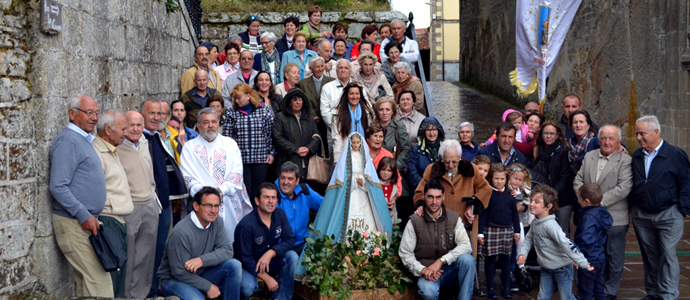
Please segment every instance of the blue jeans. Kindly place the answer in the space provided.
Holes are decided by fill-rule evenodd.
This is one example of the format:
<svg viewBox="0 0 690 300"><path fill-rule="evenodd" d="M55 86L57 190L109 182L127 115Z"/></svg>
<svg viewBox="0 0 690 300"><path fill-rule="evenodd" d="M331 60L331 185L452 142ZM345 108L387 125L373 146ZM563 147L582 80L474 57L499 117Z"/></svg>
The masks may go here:
<svg viewBox="0 0 690 300"><path fill-rule="evenodd" d="M155 257L154 264L152 285L147 298L152 298L157 297L158 293L159 285L157 274L158 269L160 265L165 248L166 243L171 224L172 216L172 210L170 206L162 211L159 216L157 236L155 252Z"/></svg>
<svg viewBox="0 0 690 300"><path fill-rule="evenodd" d="M274 277L278 283L278 289L272 293L271 299L288 300L292 299L293 293L295 268L299 259L299 255L291 250L286 252L283 258L283 267L277 274L277 278ZM258 290L258 286L257 277L243 269L242 271L241 290L241 299L248 299L252 294ZM281 258L273 258L277 260Z"/></svg>
<svg viewBox="0 0 690 300"><path fill-rule="evenodd" d="M556 269L550 269L541 268L540 288L537 300L547 300L551 299L554 293L555 286L557 285L561 300L576 300L572 293L573 271L572 263Z"/></svg>
<svg viewBox="0 0 690 300"><path fill-rule="evenodd" d="M462 254L456 261L449 265L442 266L443 273L442 274L438 281L431 281L419 276L417 284L419 289L419 293L422 298L426 300L433 299L438 299L441 286L453 285L460 284L460 291L457 299L471 299L473 291L474 278L476 271L476 262L471 254Z"/></svg>
<svg viewBox="0 0 690 300"><path fill-rule="evenodd" d="M235 259L228 259L222 263L205 271L199 275L213 284L219 287L221 293L222 299L238 299L240 292L240 284L242 280L242 267L240 262ZM161 288L165 296L177 296L182 300L205 300L205 295L198 289L188 284L173 279L169 279L162 284Z"/></svg>
<svg viewBox="0 0 690 300"><path fill-rule="evenodd" d="M591 272L587 270L578 270L577 274L578 280L577 284L580 300L601 299L606 300L604 276L606 262L601 262L599 263L590 263L593 268L594 266L594 271Z"/></svg>

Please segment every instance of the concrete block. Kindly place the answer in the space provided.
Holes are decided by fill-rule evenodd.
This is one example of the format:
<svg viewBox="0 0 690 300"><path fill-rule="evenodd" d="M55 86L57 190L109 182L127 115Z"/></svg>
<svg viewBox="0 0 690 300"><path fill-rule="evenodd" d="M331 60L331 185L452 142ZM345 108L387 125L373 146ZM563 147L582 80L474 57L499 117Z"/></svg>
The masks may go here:
<svg viewBox="0 0 690 300"><path fill-rule="evenodd" d="M406 23L409 21L406 15L398 11L390 11L388 12L375 12L374 15L374 21L378 23L389 23L393 20L396 19L400 19Z"/></svg>
<svg viewBox="0 0 690 300"><path fill-rule="evenodd" d="M339 12L323 12L321 22L328 23L333 23L338 22L342 20L341 17L342 14Z"/></svg>
<svg viewBox="0 0 690 300"><path fill-rule="evenodd" d="M35 176L34 160L26 160L28 154L32 153L32 148L30 144L8 144L7 146L8 154L9 180L20 180L30 178ZM32 118L22 117L26 122ZM28 123L23 127L30 127Z"/></svg>
<svg viewBox="0 0 690 300"><path fill-rule="evenodd" d="M31 270L34 263L30 257L24 257L14 260L5 260L0 265L0 291L0 298L7 299L11 293L30 289L36 281L35 277L31 276Z"/></svg>
<svg viewBox="0 0 690 300"><path fill-rule="evenodd" d="M37 186L37 192L27 195L34 195L35 203L34 217L36 218L36 228L35 237L45 237L53 234L52 219L52 198L47 184L39 184L32 184L32 186Z"/></svg>
<svg viewBox="0 0 690 300"><path fill-rule="evenodd" d="M32 136L32 129L33 125L31 122L30 113L18 107L8 107L6 108L0 108L0 136L7 138L22 139L28 138Z"/></svg>
<svg viewBox="0 0 690 300"><path fill-rule="evenodd" d="M72 274L72 269L66 259L57 246L56 239L52 236L36 238L31 248L30 258L33 261L46 263L35 264L32 273L40 283L44 286L46 291L55 291L50 294L60 297L67 297L71 295L71 291L74 287L74 282Z"/></svg>
<svg viewBox="0 0 690 300"><path fill-rule="evenodd" d="M0 201L0 209L2 209L3 213L0 217L0 224L7 224L14 221L18 221L22 222L27 221L31 221L36 218L35 209L35 203L37 199L32 196L36 194L36 186L33 182L26 184L21 184L4 186L0 187L0 196L4 199L12 199L12 201Z"/></svg>
<svg viewBox="0 0 690 300"><path fill-rule="evenodd" d="M12 81L8 78L4 77L5 78L0 78L0 102L7 102L12 101L12 94L11 96L10 90L12 85Z"/></svg>
<svg viewBox="0 0 690 300"><path fill-rule="evenodd" d="M0 75L11 76L16 76L25 77L29 66L29 62L30 58L29 54L20 48L15 48L0 52Z"/></svg>
<svg viewBox="0 0 690 300"><path fill-rule="evenodd" d="M369 12L349 12L345 15L344 20L346 20L360 22L371 22L373 21L372 14Z"/></svg>
<svg viewBox="0 0 690 300"><path fill-rule="evenodd" d="M28 254L31 245L34 239L34 230L33 226L26 224L20 224L20 222L5 222L0 224L0 236L5 241L0 246L0 260L9 261L24 257Z"/></svg>
<svg viewBox="0 0 690 300"><path fill-rule="evenodd" d="M22 101L27 100L31 96L31 92L29 90L27 81L21 80L13 80L10 89L10 93L13 101Z"/></svg>

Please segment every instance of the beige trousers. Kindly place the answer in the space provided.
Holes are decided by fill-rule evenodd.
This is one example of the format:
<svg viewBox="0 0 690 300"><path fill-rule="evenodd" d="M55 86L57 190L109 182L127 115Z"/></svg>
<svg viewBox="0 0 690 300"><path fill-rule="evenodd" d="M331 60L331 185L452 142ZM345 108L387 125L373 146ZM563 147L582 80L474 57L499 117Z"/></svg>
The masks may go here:
<svg viewBox="0 0 690 300"><path fill-rule="evenodd" d="M58 246L74 269L74 274L77 287L76 292L78 297L102 297L111 298L114 296L111 275L104 270L89 240L90 233L84 230L78 220L64 217L53 213L53 227Z"/></svg>

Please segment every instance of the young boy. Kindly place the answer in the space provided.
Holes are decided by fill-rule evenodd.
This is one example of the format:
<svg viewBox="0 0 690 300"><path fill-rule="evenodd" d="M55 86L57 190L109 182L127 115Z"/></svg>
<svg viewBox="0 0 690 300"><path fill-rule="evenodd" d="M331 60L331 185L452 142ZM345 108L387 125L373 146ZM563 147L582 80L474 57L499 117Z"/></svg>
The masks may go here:
<svg viewBox="0 0 690 300"><path fill-rule="evenodd" d="M612 226L613 220L611 215L605 208L600 206L603 197L603 193L600 187L597 183L586 183L578 191L579 202L582 208L582 212L580 221L575 233L575 243L594 269L594 271L590 272L583 271L578 273L578 287L579 295L581 300L599 299L604 300L606 299L604 288L604 270L606 258L605 253L605 247L607 239L607 230Z"/></svg>
<svg viewBox="0 0 690 300"><path fill-rule="evenodd" d="M557 284L561 299L568 300L575 299L572 293L573 263L584 271L593 269L574 243L568 239L555 219L554 215L557 211L558 193L551 187L544 185L540 185L532 189L532 195L529 207L530 211L536 218L532 223L531 229L526 235L523 247L518 254L517 265L525 264L526 256L534 244L537 255L537 261L541 267L540 289L537 299L551 299Z"/></svg>

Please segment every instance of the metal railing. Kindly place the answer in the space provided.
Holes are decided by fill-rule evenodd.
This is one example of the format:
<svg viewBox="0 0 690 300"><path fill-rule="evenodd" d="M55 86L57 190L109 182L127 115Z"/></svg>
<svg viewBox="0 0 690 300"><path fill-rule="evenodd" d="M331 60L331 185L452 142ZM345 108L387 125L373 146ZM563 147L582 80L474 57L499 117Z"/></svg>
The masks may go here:
<svg viewBox="0 0 690 300"><path fill-rule="evenodd" d="M423 64L422 59L421 51L420 51L418 59L415 65L416 71L424 90L425 105L428 113L428 116L432 118L433 114L432 108L429 104L431 100L428 87ZM413 40L417 41L415 26L413 22L414 16L412 12L409 12L408 19L409 19L409 23L406 30L405 35L409 38Z"/></svg>

